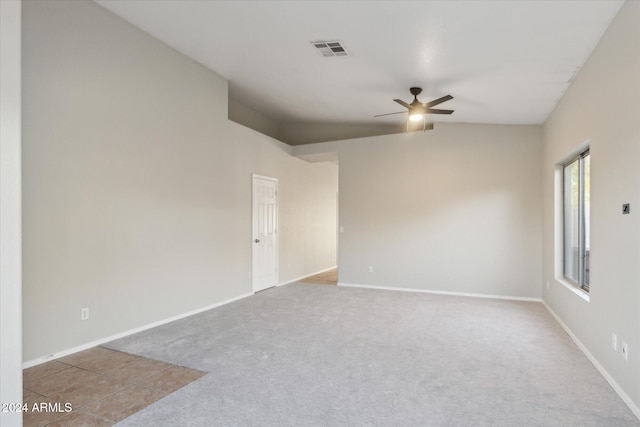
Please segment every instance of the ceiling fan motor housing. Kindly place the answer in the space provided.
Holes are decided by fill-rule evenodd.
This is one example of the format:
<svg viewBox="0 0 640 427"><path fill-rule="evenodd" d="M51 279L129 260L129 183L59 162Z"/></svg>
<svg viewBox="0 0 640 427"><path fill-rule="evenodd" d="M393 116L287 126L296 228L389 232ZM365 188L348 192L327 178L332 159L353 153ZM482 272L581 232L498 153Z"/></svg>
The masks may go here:
<svg viewBox="0 0 640 427"><path fill-rule="evenodd" d="M417 102L417 105L414 105L414 103L412 103L410 108L409 109L409 116L416 115L421 115L426 114L426 108L421 103Z"/></svg>
<svg viewBox="0 0 640 427"><path fill-rule="evenodd" d="M410 105L409 112L409 116L418 115L422 115L426 113L426 109L422 103L416 98L422 91L422 89L418 87L411 87L410 90L411 94L414 95L414 100Z"/></svg>

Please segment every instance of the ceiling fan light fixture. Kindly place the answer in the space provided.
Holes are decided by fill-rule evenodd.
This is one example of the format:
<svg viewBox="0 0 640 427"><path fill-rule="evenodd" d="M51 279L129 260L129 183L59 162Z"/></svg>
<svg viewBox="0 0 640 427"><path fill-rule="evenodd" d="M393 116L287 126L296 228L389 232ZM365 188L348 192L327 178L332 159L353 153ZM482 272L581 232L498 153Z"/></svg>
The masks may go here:
<svg viewBox="0 0 640 427"><path fill-rule="evenodd" d="M428 114L452 114L454 110L431 108L454 98L450 94L426 103L421 103L417 97L422 91L422 89L418 87L411 87L410 91L414 98L413 102L410 104L400 99L393 99L393 101L408 109L408 118L406 121L407 132L409 132L410 126L410 122L415 123L422 121L424 131L433 129L434 125L431 120L428 124L426 120ZM373 117L378 117L406 113L403 111L378 115Z"/></svg>
<svg viewBox="0 0 640 427"><path fill-rule="evenodd" d="M416 122L421 121L425 119L426 111L422 104L416 99L409 110L409 120L413 122Z"/></svg>

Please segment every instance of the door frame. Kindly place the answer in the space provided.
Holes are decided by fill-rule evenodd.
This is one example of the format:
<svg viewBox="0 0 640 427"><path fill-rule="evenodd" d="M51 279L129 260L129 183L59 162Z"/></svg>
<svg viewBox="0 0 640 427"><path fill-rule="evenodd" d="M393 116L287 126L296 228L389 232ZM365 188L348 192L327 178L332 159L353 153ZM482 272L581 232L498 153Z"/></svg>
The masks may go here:
<svg viewBox="0 0 640 427"><path fill-rule="evenodd" d="M256 290L256 277L255 272L256 258L255 241L257 234L255 217L256 215L255 196L254 192L255 188L255 183L257 179L275 182L276 192L275 199L275 224L275 247L275 255L274 259L275 265L275 282L274 287L279 285L279 234L279 182L278 178L271 177L253 173L251 183L251 193L252 197L251 204L251 220L252 224L251 229L251 249L252 257L251 272L252 292L254 293L267 288Z"/></svg>

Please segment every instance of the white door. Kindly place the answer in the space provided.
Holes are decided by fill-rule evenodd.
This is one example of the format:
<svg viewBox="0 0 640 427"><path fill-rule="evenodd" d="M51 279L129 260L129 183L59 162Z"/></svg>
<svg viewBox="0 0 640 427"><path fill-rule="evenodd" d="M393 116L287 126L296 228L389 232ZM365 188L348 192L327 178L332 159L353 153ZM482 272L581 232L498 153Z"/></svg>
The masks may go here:
<svg viewBox="0 0 640 427"><path fill-rule="evenodd" d="M252 279L253 291L256 292L278 285L278 239L277 235L278 213L277 196L278 180L253 174L253 207L252 264Z"/></svg>

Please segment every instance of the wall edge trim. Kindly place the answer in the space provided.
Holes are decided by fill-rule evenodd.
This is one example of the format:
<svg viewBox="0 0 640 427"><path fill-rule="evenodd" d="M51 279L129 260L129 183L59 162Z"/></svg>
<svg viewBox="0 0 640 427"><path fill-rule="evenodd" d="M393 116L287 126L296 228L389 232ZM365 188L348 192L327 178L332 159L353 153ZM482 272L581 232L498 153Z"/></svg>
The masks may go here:
<svg viewBox="0 0 640 427"><path fill-rule="evenodd" d="M380 286L353 284L338 282L338 286L370 289L379 290L384 290L406 292L424 293L431 294L454 296L479 298L508 300L534 302L542 302L542 299L530 297L522 297L503 295L456 292L432 290L411 288Z"/></svg>
<svg viewBox="0 0 640 427"><path fill-rule="evenodd" d="M542 303L553 317L569 336L572 340L585 355L614 390L637 418L640 419L640 409L630 397L626 393L623 389L613 378L608 372L590 352L587 348L573 332L551 308L543 299Z"/></svg>
<svg viewBox="0 0 640 427"><path fill-rule="evenodd" d="M121 338L159 326L197 314L240 300L255 294L250 292L226 300L170 317L119 333L70 348L45 356L40 357L29 361L23 362L22 367L24 369L31 367L75 353Z"/></svg>

